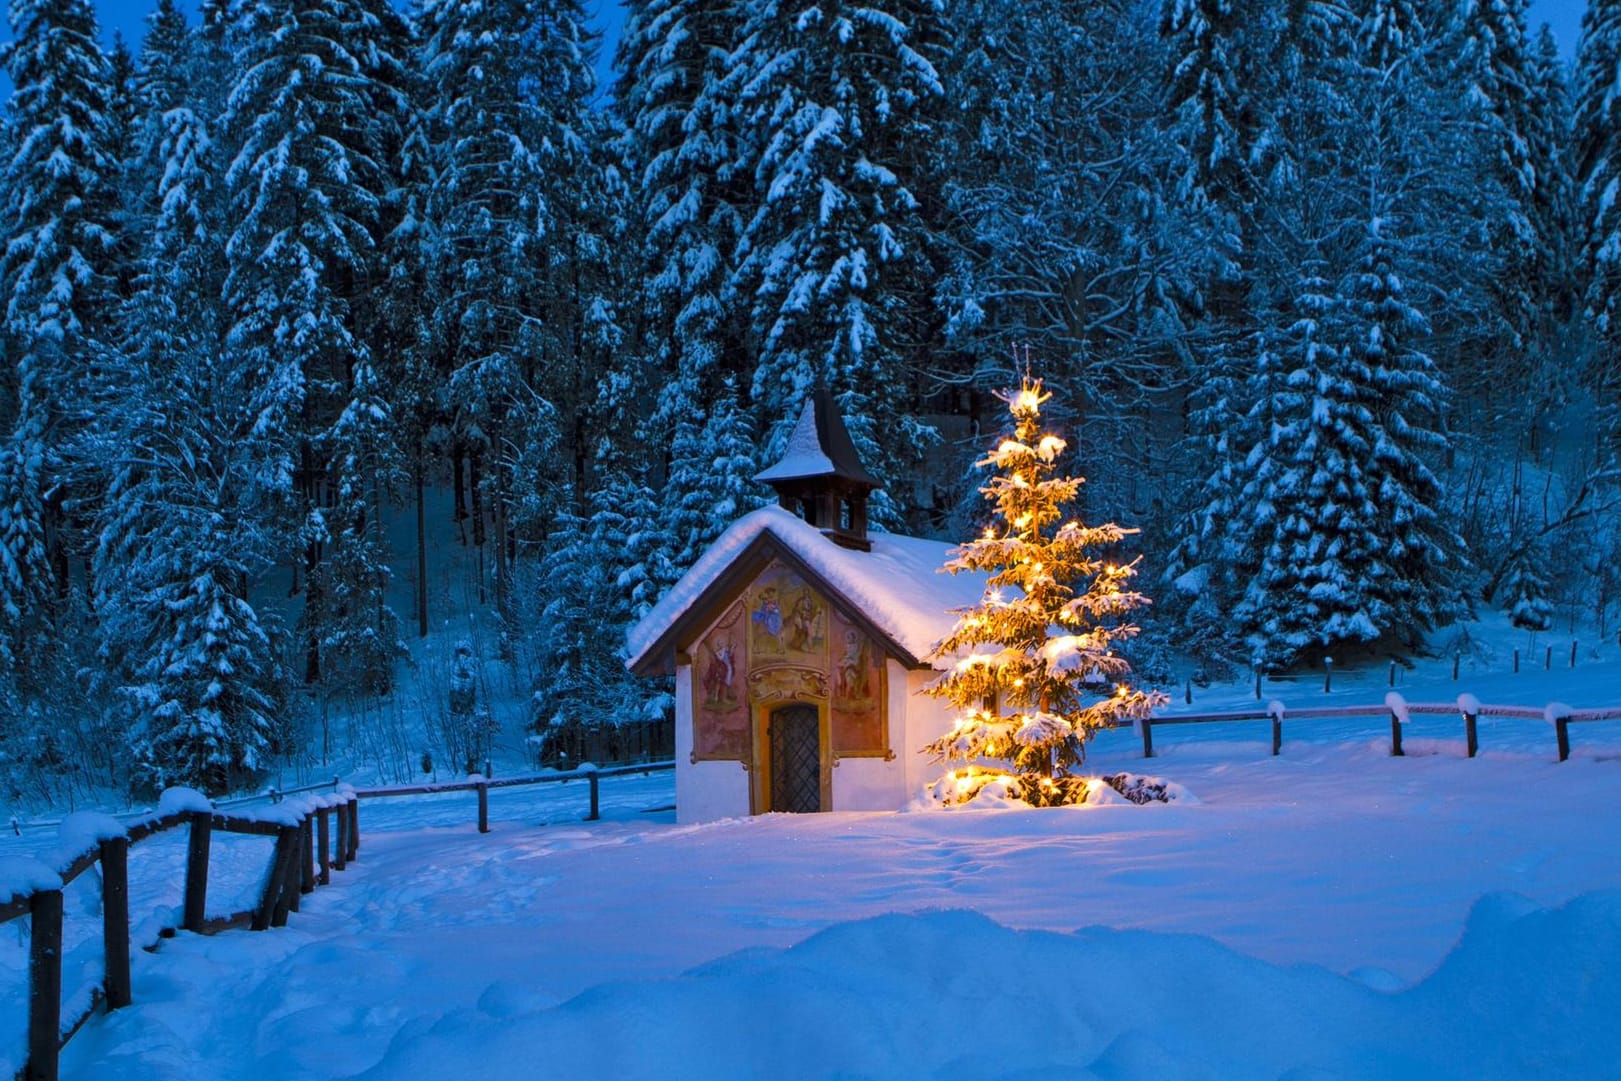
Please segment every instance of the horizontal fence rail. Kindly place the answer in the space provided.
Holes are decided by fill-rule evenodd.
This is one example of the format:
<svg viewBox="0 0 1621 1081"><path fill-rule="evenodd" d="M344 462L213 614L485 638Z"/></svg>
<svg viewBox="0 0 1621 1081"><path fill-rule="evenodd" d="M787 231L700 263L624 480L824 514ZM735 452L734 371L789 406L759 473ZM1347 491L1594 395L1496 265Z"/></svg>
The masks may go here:
<svg viewBox="0 0 1621 1081"><path fill-rule="evenodd" d="M489 833L488 792L494 789L586 780L589 787L589 812L583 817L586 822L600 819L600 779L631 775L646 775L675 769L674 760L614 767L577 769L571 772L539 774L497 779L476 775L465 780L358 790L355 795L361 799L392 798L471 791L477 794L478 830L482 833Z"/></svg>
<svg viewBox="0 0 1621 1081"><path fill-rule="evenodd" d="M489 832L488 790L584 780L589 788L588 822L600 818L600 779L673 770L673 760L625 766L495 779L479 776L448 783L355 790L338 780L212 803L199 793L183 793L173 806L125 825L107 815L95 843L60 859L56 867L37 860L28 861L27 888L0 897L0 924L29 917L29 1005L26 1066L18 1076L29 1081L53 1081L58 1075L60 1050L97 1009L113 1010L131 1004L131 928L127 863L130 848L162 832L182 828L188 829L180 926L160 929L159 938L185 931L208 935L235 928L262 930L286 925L289 913L299 911L300 897L330 883L332 871L340 871L357 858L360 842L359 800L471 791L477 794L479 832ZM99 866L105 961L103 984L92 993L89 1009L65 1023L62 1015L63 889L87 872ZM250 909L213 917L207 915L208 873L215 834L258 836L274 840L257 903ZM267 800L270 805L237 811L243 805Z"/></svg>
<svg viewBox="0 0 1621 1081"><path fill-rule="evenodd" d="M1171 725L1270 722L1273 756L1282 754L1284 719L1291 722L1327 719L1380 718L1389 722L1392 757L1404 755L1402 727L1412 715L1457 716L1464 724L1466 756L1472 758L1478 754L1478 722L1481 717L1538 721L1549 724L1553 728L1558 762L1568 761L1571 750L1569 728L1572 724L1621 720L1621 707L1578 709L1556 702L1541 708L1482 704L1471 695L1462 695L1455 703L1410 703L1392 691L1382 705L1321 706L1290 709L1275 700L1264 707L1248 707L1235 710L1164 715L1114 725L1119 728L1132 727L1140 734L1144 758L1153 757L1153 729Z"/></svg>

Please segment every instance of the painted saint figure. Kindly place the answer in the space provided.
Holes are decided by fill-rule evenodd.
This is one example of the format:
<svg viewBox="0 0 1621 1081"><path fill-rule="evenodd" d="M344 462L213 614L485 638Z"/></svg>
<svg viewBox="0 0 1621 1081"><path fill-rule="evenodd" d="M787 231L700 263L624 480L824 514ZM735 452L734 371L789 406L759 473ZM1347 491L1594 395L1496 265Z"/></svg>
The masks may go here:
<svg viewBox="0 0 1621 1081"><path fill-rule="evenodd" d="M780 605L775 588L769 587L761 591L759 607L752 613L751 618L754 623L763 628L773 638L780 637L783 626L783 619Z"/></svg>
<svg viewBox="0 0 1621 1081"><path fill-rule="evenodd" d="M726 705L735 702L734 683L735 672L734 659L734 647L730 641L723 640L709 648L710 658L703 672L701 682L707 705Z"/></svg>
<svg viewBox="0 0 1621 1081"><path fill-rule="evenodd" d="M787 624L786 644L789 649L801 652L813 652L821 640L818 631L818 609L809 589L802 589L791 608Z"/></svg>

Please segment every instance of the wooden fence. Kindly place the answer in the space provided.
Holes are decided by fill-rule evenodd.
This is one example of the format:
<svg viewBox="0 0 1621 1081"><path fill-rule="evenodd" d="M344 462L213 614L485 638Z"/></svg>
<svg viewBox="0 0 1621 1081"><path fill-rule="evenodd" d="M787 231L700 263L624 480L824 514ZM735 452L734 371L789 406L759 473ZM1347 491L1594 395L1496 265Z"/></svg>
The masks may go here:
<svg viewBox="0 0 1621 1081"><path fill-rule="evenodd" d="M333 784L335 792L307 796L248 814L222 813L230 804L186 807L140 820L117 835L103 836L59 870L43 867L33 888L0 902L0 925L26 917L30 918L27 1061L18 1077L33 1081L55 1081L61 1049L98 1008L113 1010L131 1004L131 930L128 881L129 848L159 833L186 826L189 830L180 928L164 928L162 938L183 930L206 935L242 927L258 930L284 926L303 895L330 883L332 874L357 858L360 843L359 800L463 791L476 792L479 832L489 832L488 791L495 788L586 780L589 787L589 820L599 819L599 785L602 778L674 769L673 761L603 769L500 779L477 777L454 783L360 790ZM87 1011L62 1023L63 890L87 871L100 867L104 978ZM260 836L276 840L255 907L210 919L206 911L211 841L216 832Z"/></svg>
<svg viewBox="0 0 1621 1081"><path fill-rule="evenodd" d="M1551 724L1559 762L1569 759L1571 724L1621 720L1621 707L1578 710L1556 703L1544 708L1484 705L1465 694L1455 704L1409 703L1393 692L1383 705L1302 708L1293 711L1274 701L1268 707L1155 717L1134 723L1141 737L1143 757L1153 757L1153 731L1159 727L1183 724L1269 722L1273 756L1282 752L1284 722L1327 719L1372 718L1389 719L1391 756L1404 755L1402 726L1411 715L1457 716L1464 726L1466 756L1473 759L1479 751L1478 722L1481 717L1532 720Z"/></svg>

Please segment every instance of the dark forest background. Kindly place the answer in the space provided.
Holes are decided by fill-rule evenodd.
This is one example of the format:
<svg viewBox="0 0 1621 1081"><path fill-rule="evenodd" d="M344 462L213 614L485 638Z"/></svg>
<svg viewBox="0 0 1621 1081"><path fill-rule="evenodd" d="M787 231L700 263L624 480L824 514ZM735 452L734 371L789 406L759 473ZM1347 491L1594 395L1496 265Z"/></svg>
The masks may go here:
<svg viewBox="0 0 1621 1081"><path fill-rule="evenodd" d="M1134 553L1157 608L1132 660L1152 680L1188 664L1214 676L1358 649L1410 654L1458 619L1499 608L1526 629L1581 623L1611 634L1621 594L1615 453L1621 442L1620 0L1592 0L1573 69L1519 0L828 0L650 0L628 4L609 108L596 82L597 45L573 0L424 0L404 13L385 0L210 0L196 20L162 0L137 47L103 49L90 0L12 0L4 64L15 89L3 125L0 412L0 768L16 797L71 786L227 788L285 760L330 752L329 712L373 708L395 695L411 646L451 615L430 585L436 538L451 538L499 659L521 667L537 736L660 717L669 696L626 675L615 650L629 627L731 521L766 497L750 477L777 456L809 390L829 385L868 467L886 482L875 509L882 527L952 540L969 535L983 511L975 473L1024 358L1049 385L1088 517L1140 528ZM472 761L486 735L454 737Z"/></svg>

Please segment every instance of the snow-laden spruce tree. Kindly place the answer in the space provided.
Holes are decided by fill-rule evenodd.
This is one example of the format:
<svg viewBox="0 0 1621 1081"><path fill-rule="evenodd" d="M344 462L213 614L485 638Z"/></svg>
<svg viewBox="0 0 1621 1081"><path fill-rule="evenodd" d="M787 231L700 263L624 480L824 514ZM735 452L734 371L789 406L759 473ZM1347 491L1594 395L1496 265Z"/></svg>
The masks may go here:
<svg viewBox="0 0 1621 1081"><path fill-rule="evenodd" d="M99 419L104 437L116 450L95 524L98 539L90 564L102 665L121 702L122 745L131 783L146 789L182 783L218 793L262 768L279 731L286 677L277 658L276 621L255 611L247 592L274 560L272 533L254 518L253 444L242 436L253 422L241 373L220 362L227 313L220 296L225 269L220 157L196 100L202 80L195 43L171 3L154 14L137 81L151 107L139 136L142 147L131 203L145 220L144 248L132 281L133 294L118 310L117 342L122 358L120 407Z"/></svg>
<svg viewBox="0 0 1621 1081"><path fill-rule="evenodd" d="M907 406L907 343L924 339L932 310L925 301L934 273L929 254L934 241L924 207L934 202L933 179L921 165L946 94L934 64L943 38L943 5L937 0L871 0L862 4L769 0L752 5L723 90L754 137L754 211L748 220L733 284L734 295L752 298L752 332L758 357L747 397L768 430L762 460L775 460L791 432L800 404L820 379L831 387L860 458L881 477L895 477L935 435ZM884 515L888 497L879 495L874 513ZM895 433L880 440L880 427Z"/></svg>
<svg viewBox="0 0 1621 1081"><path fill-rule="evenodd" d="M1581 277L1586 313L1599 339L1588 373L1588 382L1602 394L1601 402L1614 413L1617 388L1621 388L1621 230L1621 201L1614 197L1621 180L1621 0L1591 0L1584 15L1581 40L1578 47L1574 91L1575 170L1579 201L1578 240L1581 246Z"/></svg>
<svg viewBox="0 0 1621 1081"><path fill-rule="evenodd" d="M1100 728L1142 717L1167 700L1157 692L1134 691L1124 682L1131 665L1112 648L1138 632L1127 616L1148 598L1127 588L1135 565L1115 561L1109 553L1128 532L1114 523L1090 527L1065 513L1077 494L1083 478L1056 476L1056 462L1067 443L1041 427L1039 406L1050 397L1039 381L1026 380L1019 391L1005 395L1016 429L982 461L995 473L981 490L996 510L983 535L958 547L943 569L990 573L982 604L960 611L956 627L937 647L931 659L952 664L926 691L960 709L952 730L925 748L939 761L957 764L937 789L946 803L964 802L992 783L1026 802L1041 806L1084 802L1087 785L1068 771L1084 760L1085 744Z"/></svg>
<svg viewBox="0 0 1621 1081"><path fill-rule="evenodd" d="M475 545L486 543L480 508L489 506L497 539L491 552L496 605L504 622L511 619L509 552L517 548L521 525L529 526L524 542L540 542L560 509L563 490L581 491L594 433L599 378L620 336L612 291L619 178L600 159L602 120L592 109L594 43L577 0L432 0L420 6L421 50L418 62L425 76L424 123L432 162L421 257L433 268L425 344L444 379L450 441L478 478L473 526Z"/></svg>
<svg viewBox="0 0 1621 1081"><path fill-rule="evenodd" d="M759 485L751 480L759 468L754 457L756 448L748 415L739 405L733 381L729 378L722 380L719 393L705 405L693 400L675 423L663 509L669 535L671 572L676 576L691 566L733 521L760 505Z"/></svg>
<svg viewBox="0 0 1621 1081"><path fill-rule="evenodd" d="M61 599L70 591L69 552L82 524L66 507L96 499L88 471L70 453L89 423L84 406L93 396L93 363L109 306L109 268L117 241L109 192L117 166L110 144L111 73L100 47L93 6L86 0L13 0L7 11L13 39L0 47L0 60L14 88L5 122L5 166L0 201L5 243L0 248L0 300L4 305L4 363L0 377L0 667L25 646L35 661L17 674L26 680L40 671L43 652L57 642Z"/></svg>
<svg viewBox="0 0 1621 1081"><path fill-rule="evenodd" d="M232 368L244 375L255 422L248 434L264 518L278 534L283 558L301 560L308 587L302 618L308 682L363 665L370 685L386 684L398 647L396 623L385 607L389 569L379 553L381 486L393 477L393 420L379 391L372 350L360 333L352 301L383 273L376 243L380 204L393 185L386 158L384 95L372 75L383 68L375 54L388 44L361 0L256 0L229 7L225 39L232 49L237 73L219 126L224 135L230 228L224 294L232 316L226 343ZM352 634L349 620L370 620L371 634Z"/></svg>

